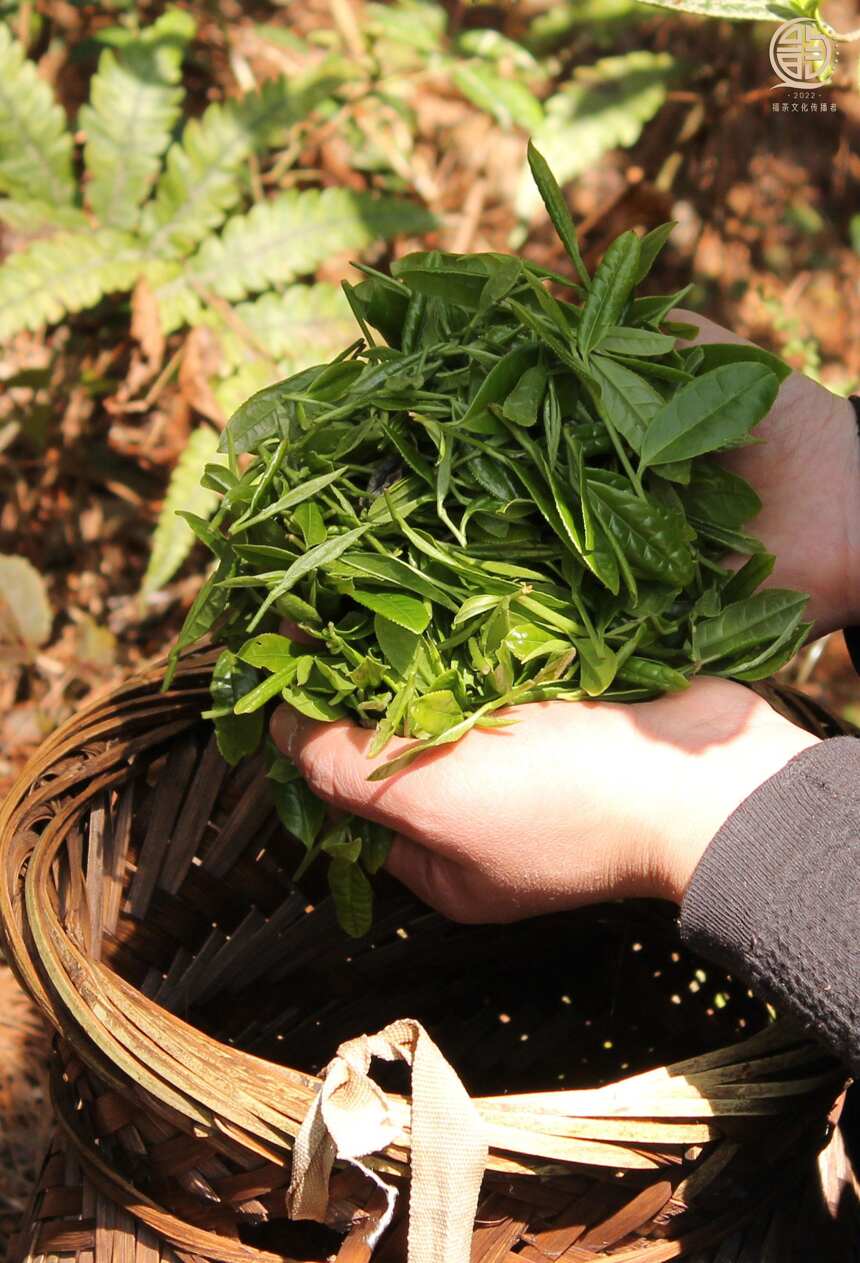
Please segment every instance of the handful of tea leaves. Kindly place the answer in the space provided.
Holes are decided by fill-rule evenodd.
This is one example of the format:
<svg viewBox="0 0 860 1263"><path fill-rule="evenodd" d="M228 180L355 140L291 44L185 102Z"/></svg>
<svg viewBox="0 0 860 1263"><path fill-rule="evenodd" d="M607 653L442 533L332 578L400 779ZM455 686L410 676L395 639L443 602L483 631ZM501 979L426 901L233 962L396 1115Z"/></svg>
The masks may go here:
<svg viewBox="0 0 860 1263"><path fill-rule="evenodd" d="M587 274L564 199L543 158L531 149L530 165L551 218L577 274L576 284L514 256L414 253L393 265L393 278L365 268L366 280L346 290L364 337L330 364L310 368L253 396L232 418L225 437L231 463L208 467L204 482L223 496L212 523L185 516L218 561L190 612L173 655L210 631L225 647L213 674L211 711L222 752L232 762L255 751L264 737L263 705L278 698L318 721L348 716L375 731L372 752L381 753L393 734L415 741L372 774L378 780L404 768L424 751L456 741L474 727L510 722L500 709L542 699L639 701L685 687L696 672L754 681L784 665L808 635L802 593L758 588L774 561L742 528L761 506L751 486L713 461L713 453L745 443L774 401L787 366L762 350L738 345L677 346L696 331L668 320L683 294L636 297L672 225L641 237L627 231L610 245L593 277ZM354 935L371 923L370 875L383 863L389 839L379 826L355 818L327 824L324 807L288 762L269 753L269 773L282 822L313 858L324 852L341 922ZM562 301L547 291L547 278L573 289L576 301ZM729 552L749 556L735 574L720 564Z"/></svg>

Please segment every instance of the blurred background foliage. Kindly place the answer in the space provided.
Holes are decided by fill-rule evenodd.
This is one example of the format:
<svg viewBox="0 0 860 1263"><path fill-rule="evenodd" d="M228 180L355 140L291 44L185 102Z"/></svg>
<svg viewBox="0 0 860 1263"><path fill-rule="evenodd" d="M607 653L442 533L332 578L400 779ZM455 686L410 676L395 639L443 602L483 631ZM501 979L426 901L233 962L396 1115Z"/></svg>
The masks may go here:
<svg viewBox="0 0 860 1263"><path fill-rule="evenodd" d="M355 338L355 326L340 286L357 258L381 267L412 248L519 250L548 267L564 267L524 172L526 139L533 136L565 185L590 264L617 233L674 219L678 224L653 283L662 293L694 279L693 305L845 393L860 383L860 198L860 100L854 47L842 44L833 83L814 93L815 112L775 83L767 52L773 22L729 22L629 0L515 0L500 4L446 0L287 0L281 3L8 0L0 6L0 395L0 783L88 691L166 647L199 585L204 563L174 509L211 510L197 480L232 409L252 391L308 364L327 359ZM852 685L835 648L819 664L815 647L797 669L853 707ZM858 25L853 0L831 0L825 17L841 30ZM734 0L733 9L759 15L775 5ZM690 0L690 7L713 12L723 0Z"/></svg>

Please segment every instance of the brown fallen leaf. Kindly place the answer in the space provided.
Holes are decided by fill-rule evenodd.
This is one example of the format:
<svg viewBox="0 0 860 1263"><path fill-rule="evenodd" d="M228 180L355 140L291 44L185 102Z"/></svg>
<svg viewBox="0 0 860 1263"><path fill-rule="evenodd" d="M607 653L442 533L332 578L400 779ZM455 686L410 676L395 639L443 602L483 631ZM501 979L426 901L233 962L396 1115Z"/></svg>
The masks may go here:
<svg viewBox="0 0 860 1263"><path fill-rule="evenodd" d="M220 367L222 354L219 342L213 331L203 326L198 326L191 330L186 340L179 370L179 385L184 398L193 409L222 428L226 422L226 417L213 392L211 382Z"/></svg>
<svg viewBox="0 0 860 1263"><path fill-rule="evenodd" d="M139 344L146 360L150 375L157 373L163 363L166 341L154 292L145 275L137 283L133 291L131 307L131 334Z"/></svg>

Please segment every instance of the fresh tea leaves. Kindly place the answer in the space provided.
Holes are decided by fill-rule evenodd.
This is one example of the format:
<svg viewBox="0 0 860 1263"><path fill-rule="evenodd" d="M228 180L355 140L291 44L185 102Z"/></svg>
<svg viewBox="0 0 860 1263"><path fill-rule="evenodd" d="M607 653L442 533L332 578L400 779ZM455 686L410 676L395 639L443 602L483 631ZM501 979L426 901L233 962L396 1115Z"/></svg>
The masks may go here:
<svg viewBox="0 0 860 1263"><path fill-rule="evenodd" d="M757 680L787 662L808 633L802 594L759 587L773 561L744 529L761 507L754 490L712 458L754 438L787 370L774 356L743 345L683 346L690 330L667 320L680 296L636 296L671 227L640 237L628 231L611 244L593 277L587 273L563 194L533 146L528 159L546 207L576 273L564 299L548 291L545 271L511 255L424 252L397 261L393 278L368 269L348 297L364 336L332 363L313 367L252 397L233 417L223 442L232 464L208 467L205 484L222 495L214 523L191 522L218 562L193 606L178 648L209 634L225 647L213 675L211 712L222 753L232 761L250 754L263 739L263 708L280 698L322 723L345 717L375 732L370 751L379 756L394 736L410 742L372 772L375 781L401 771L424 752L456 741L475 727L511 722L504 709L537 700L603 698L633 703L686 687L697 672ZM371 918L371 876L384 862L389 838L378 826L356 819L327 823L326 812L286 759L270 757L270 775L279 816L306 853L301 869L324 855L341 922L348 933L364 933ZM738 573L725 563L731 552L750 555Z"/></svg>

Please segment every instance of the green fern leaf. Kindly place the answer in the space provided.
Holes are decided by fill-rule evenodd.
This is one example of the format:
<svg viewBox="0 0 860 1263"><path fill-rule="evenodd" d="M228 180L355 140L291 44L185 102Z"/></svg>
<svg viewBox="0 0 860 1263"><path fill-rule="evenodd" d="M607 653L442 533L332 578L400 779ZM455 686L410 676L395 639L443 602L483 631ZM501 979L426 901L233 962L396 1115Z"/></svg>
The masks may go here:
<svg viewBox="0 0 860 1263"><path fill-rule="evenodd" d="M575 79L545 103L545 123L533 134L532 141L543 155L560 183L564 184L595 164L607 151L620 146L629 147L638 139L644 126L662 107L676 64L669 54L638 50L619 56L608 57L578 71ZM519 220L528 222L540 205L539 195L526 168L521 178L516 204Z"/></svg>
<svg viewBox="0 0 860 1263"><path fill-rule="evenodd" d="M253 394L289 374L289 370L276 369L264 359L256 359L243 364L232 373L218 381L213 387L213 393L225 416L229 417Z"/></svg>
<svg viewBox="0 0 860 1263"><path fill-rule="evenodd" d="M453 82L459 91L475 106L495 118L503 127L508 128L515 124L530 132L535 132L541 127L544 117L543 107L530 89L521 80L502 75L491 65L476 60L453 62L451 71Z"/></svg>
<svg viewBox="0 0 860 1263"><path fill-rule="evenodd" d="M522 40L535 56L544 57L563 45L572 43L584 32L589 42L601 48L617 47L621 34L648 17L647 11L640 10L637 0L562 0L539 12L532 18Z"/></svg>
<svg viewBox="0 0 860 1263"><path fill-rule="evenodd" d="M142 595L146 596L162 587L172 578L191 550L195 537L186 521L177 515L180 510L188 511L206 520L210 516L218 499L217 493L201 487L200 482L205 465L215 461L222 462L224 458L217 454L218 434L208 426L203 425L192 433L172 474L152 540L151 554L141 589Z"/></svg>
<svg viewBox="0 0 860 1263"><path fill-rule="evenodd" d="M73 140L67 129L64 112L54 99L50 87L40 77L34 64L27 58L24 48L13 38L5 25L0 25L0 188L14 197L38 200L61 205L71 203L75 194L71 163Z"/></svg>
<svg viewBox="0 0 860 1263"><path fill-rule="evenodd" d="M228 222L221 236L208 239L188 264L189 280L235 302L252 293L291 281L297 276L312 273L327 257L348 251L357 253L375 241L402 233L424 233L436 222L424 208L402 200L378 197L341 188L323 190L289 191L270 201L258 204L248 214L235 216Z"/></svg>
<svg viewBox="0 0 860 1263"><path fill-rule="evenodd" d="M133 238L110 229L102 229L94 232L65 232L45 240L40 240L10 256L0 268L0 338L6 338L24 329L36 329L59 320L65 315L93 305L105 294L130 288L140 268L139 247Z"/></svg>
<svg viewBox="0 0 860 1263"><path fill-rule="evenodd" d="M254 392L306 367L330 360L355 338L357 331L354 317L341 288L327 283L313 285L293 285L282 294L267 293L254 300L238 304L234 309L237 324L228 327L213 310L205 312L202 317L217 329L225 362L234 370L214 385L215 396L227 417ZM264 351L269 358L262 358L257 351ZM248 331L244 338L240 330Z"/></svg>
<svg viewBox="0 0 860 1263"><path fill-rule="evenodd" d="M33 199L0 198L0 220L15 232L24 236L31 236L42 233L47 229L89 229L88 219L82 210L70 205L60 205Z"/></svg>
<svg viewBox="0 0 860 1263"><path fill-rule="evenodd" d="M374 42L380 41L387 45L399 45L429 57L434 53L442 51L447 22L447 15L443 6L434 0L399 0L399 3L370 3L366 9L367 29ZM389 57L388 61L399 65L399 59Z"/></svg>
<svg viewBox="0 0 860 1263"><path fill-rule="evenodd" d="M143 234L148 240L148 254L154 258L186 254L218 226L240 198L243 187L243 166L251 153L266 149L282 138L285 130L301 120L343 80L345 72L328 65L323 70L297 84L281 79L269 82L259 91L223 105L212 103L198 121L192 118L186 126L181 140L172 145L167 153L166 168L142 217Z"/></svg>
<svg viewBox="0 0 860 1263"><path fill-rule="evenodd" d="M146 259L143 270L158 304L159 318L164 333L169 334L180 328L198 323L203 319L204 304L194 288L189 284L184 261L178 260Z"/></svg>
<svg viewBox="0 0 860 1263"><path fill-rule="evenodd" d="M314 363L324 363L333 358L357 336L356 322L342 289L326 282L313 285L293 285L282 294L266 293L255 300L238 304L234 312L241 325L248 329L255 342L277 360L285 373L293 373Z"/></svg>
<svg viewBox="0 0 860 1263"><path fill-rule="evenodd" d="M90 103L82 108L79 122L86 135L84 155L86 168L91 178L87 191L90 206L102 224L125 229L135 228L141 205L157 175L179 113L184 91L179 84L183 53L195 30L193 20L183 11L170 10L138 37L124 44L117 53L107 48L102 54L90 88Z"/></svg>

